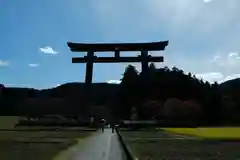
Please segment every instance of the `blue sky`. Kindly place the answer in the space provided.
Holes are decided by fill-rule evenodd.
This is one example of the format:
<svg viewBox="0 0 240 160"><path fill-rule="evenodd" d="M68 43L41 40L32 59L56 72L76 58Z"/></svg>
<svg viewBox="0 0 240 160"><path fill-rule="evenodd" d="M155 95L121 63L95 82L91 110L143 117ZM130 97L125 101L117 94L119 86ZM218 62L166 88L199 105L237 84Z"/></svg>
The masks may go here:
<svg viewBox="0 0 240 160"><path fill-rule="evenodd" d="M240 0L179 0L150 0L146 1L128 0L106 0L102 1L96 0L71 0L67 1L63 0L43 0L39 1L33 0L18 1L8 0L1 0L0 3L0 73L0 83L10 86L18 86L40 88L46 88L69 82L84 81L85 69L85 65L81 64L72 64L70 59L74 56L83 55L83 53L70 53L66 43L69 41L86 43L101 42L147 42L169 40L169 45L164 52L151 53L165 56L165 63L156 65L161 66L166 65L170 67L175 65L187 72L192 72L198 76L211 82L216 81L223 81L235 77L239 77L239 64L240 56L238 56L240 35L239 28L240 30ZM105 82L109 80L119 80L126 64L95 64L93 82ZM122 55L135 55L138 53L126 53ZM109 55L112 53L102 53L98 55ZM134 64L139 70L141 65Z"/></svg>

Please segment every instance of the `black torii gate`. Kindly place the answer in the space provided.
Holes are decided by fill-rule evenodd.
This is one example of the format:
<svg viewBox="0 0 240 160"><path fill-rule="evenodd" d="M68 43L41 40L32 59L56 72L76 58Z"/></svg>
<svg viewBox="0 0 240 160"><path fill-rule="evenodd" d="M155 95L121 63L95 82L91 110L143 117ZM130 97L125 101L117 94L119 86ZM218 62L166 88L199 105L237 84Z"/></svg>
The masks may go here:
<svg viewBox="0 0 240 160"><path fill-rule="evenodd" d="M77 43L68 42L67 44L71 51L74 52L87 52L87 56L81 57L73 57L72 59L72 63L86 63L85 83L88 87L92 82L93 70L93 63L120 63L141 62L142 66L142 72L145 72L148 68L148 63L151 62L163 62L164 60L163 56L156 56L152 57L151 55L148 55L148 51L161 51L166 49L164 48L168 45L168 41L160 41L162 42L140 43L99 43L95 44ZM120 54L121 51L140 51L142 54L136 57L121 57ZM109 52L109 51L115 53L114 57L98 57L93 54L96 52Z"/></svg>

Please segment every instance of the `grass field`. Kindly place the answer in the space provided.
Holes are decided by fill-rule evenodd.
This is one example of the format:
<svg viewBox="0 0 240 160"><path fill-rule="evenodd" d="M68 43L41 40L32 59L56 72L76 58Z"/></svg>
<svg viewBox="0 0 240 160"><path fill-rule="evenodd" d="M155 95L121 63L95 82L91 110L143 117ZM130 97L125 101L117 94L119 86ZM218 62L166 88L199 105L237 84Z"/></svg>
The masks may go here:
<svg viewBox="0 0 240 160"><path fill-rule="evenodd" d="M186 134L184 135L195 136L200 138L213 139L223 139L221 140L236 139L236 140L239 139L240 141L240 128L236 127L220 127L216 128L160 128L157 130L162 130L162 129L169 132L175 133Z"/></svg>
<svg viewBox="0 0 240 160"><path fill-rule="evenodd" d="M13 129L18 122L19 121L19 117L17 116L0 116L0 129Z"/></svg>
<svg viewBox="0 0 240 160"><path fill-rule="evenodd" d="M140 160L143 160L148 158L151 160L157 160L161 159L168 160L168 159L175 160L181 159L188 160L198 159L199 160L206 160L219 159L223 160L228 159L226 160L232 159L230 160L240 159L240 154L239 150L240 146L240 142L236 142L232 141L229 142L225 141L212 141L195 138L190 137L179 134L180 129L171 130L170 132L165 128L164 130L154 131L120 131L120 132L130 151L136 157ZM190 129L184 128L185 134ZM212 136L217 133L210 132ZM222 131L214 129L215 132ZM218 135L218 137L223 137L223 135ZM191 129L191 134L193 131ZM225 131L225 135L227 134Z"/></svg>
<svg viewBox="0 0 240 160"><path fill-rule="evenodd" d="M50 160L59 152L74 144L75 143L77 138L83 138L91 134L93 132L87 131L32 131L0 131L0 159L13 160L33 160L31 159L40 160Z"/></svg>
<svg viewBox="0 0 240 160"><path fill-rule="evenodd" d="M67 148L77 142L76 140L80 138L84 138L88 136L95 131L94 129L79 127L20 127L14 127L18 123L19 117L9 116L0 116L0 159L7 160L50 160L61 151Z"/></svg>

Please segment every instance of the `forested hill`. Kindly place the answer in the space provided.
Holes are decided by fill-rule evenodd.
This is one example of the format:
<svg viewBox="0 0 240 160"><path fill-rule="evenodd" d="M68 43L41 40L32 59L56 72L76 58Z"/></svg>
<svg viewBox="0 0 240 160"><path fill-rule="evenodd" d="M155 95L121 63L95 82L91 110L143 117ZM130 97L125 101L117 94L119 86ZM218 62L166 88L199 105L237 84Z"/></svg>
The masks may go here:
<svg viewBox="0 0 240 160"><path fill-rule="evenodd" d="M178 117L190 115L196 119L203 119L204 123L216 123L220 121L230 121L239 122L240 108L239 94L240 88L234 86L240 86L239 79L229 81L219 85L218 83L211 84L202 80L198 79L190 73L185 73L181 70L175 67L171 69L167 67L161 68L156 68L152 63L146 73L138 73L133 65L128 66L124 72L121 84L94 83L90 89L86 89L84 83L70 83L64 84L55 88L40 90L29 88L11 88L1 87L1 114L46 114L53 113L82 115L85 116L100 114L105 116L109 115L114 116L120 119L124 118L131 119L133 115L133 111L137 113L136 119L160 119L168 117ZM177 113L182 115L174 115Z"/></svg>

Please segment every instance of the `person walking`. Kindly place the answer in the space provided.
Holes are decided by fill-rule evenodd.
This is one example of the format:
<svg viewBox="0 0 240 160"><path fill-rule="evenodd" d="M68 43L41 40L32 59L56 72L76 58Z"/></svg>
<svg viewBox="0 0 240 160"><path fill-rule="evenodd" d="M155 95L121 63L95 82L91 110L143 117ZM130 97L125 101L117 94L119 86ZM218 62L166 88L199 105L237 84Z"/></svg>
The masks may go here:
<svg viewBox="0 0 240 160"><path fill-rule="evenodd" d="M112 131L113 134L115 129L115 124L114 123L111 123L111 126L110 124Z"/></svg>
<svg viewBox="0 0 240 160"><path fill-rule="evenodd" d="M101 119L100 121L102 132L104 132L105 120L106 119Z"/></svg>

